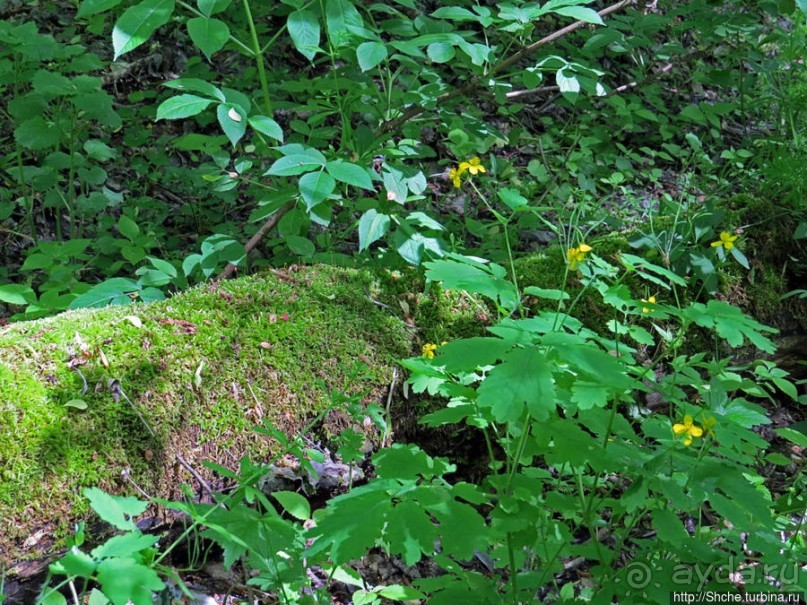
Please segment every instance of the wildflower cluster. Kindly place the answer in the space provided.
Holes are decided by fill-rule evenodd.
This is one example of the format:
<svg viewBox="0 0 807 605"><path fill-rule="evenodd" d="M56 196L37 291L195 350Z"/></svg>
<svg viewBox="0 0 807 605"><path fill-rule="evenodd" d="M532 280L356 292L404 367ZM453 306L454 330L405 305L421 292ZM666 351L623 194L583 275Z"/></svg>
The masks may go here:
<svg viewBox="0 0 807 605"><path fill-rule="evenodd" d="M479 157L474 157L469 160L460 163L458 167L451 167L447 176L458 189L461 185L461 178L463 174L467 172L472 175L476 175L480 173L486 173L486 168L482 165Z"/></svg>
<svg viewBox="0 0 807 605"><path fill-rule="evenodd" d="M577 265L585 260L585 255L592 250L592 247L582 242L580 245L569 249L566 254L570 269L573 270L577 267Z"/></svg>
<svg viewBox="0 0 807 605"><path fill-rule="evenodd" d="M422 357L429 359L434 359L438 346L442 346L446 344L445 340L438 345L433 343L427 343L422 346Z"/></svg>
<svg viewBox="0 0 807 605"><path fill-rule="evenodd" d="M675 435L684 435L683 444L686 446L692 445L693 439L702 437L705 431L709 435L714 436L714 428L717 423L716 418L704 416L701 427L694 423L694 418L690 415L685 415L682 423L677 423L673 425L673 431Z"/></svg>
<svg viewBox="0 0 807 605"><path fill-rule="evenodd" d="M640 299L641 302L644 303L652 304L656 304L657 301L655 296L651 296L647 299ZM642 312L646 314L647 313L649 313L651 309L647 306L643 306L642 308Z"/></svg>

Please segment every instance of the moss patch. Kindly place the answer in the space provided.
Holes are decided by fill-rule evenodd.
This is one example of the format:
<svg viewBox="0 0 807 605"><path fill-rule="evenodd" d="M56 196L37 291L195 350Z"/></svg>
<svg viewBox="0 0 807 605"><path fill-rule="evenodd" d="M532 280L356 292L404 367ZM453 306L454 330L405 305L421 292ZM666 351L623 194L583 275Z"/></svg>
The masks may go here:
<svg viewBox="0 0 807 605"><path fill-rule="evenodd" d="M377 398L390 381L393 360L412 354L415 331L390 309L377 305L366 295L377 281L369 272L316 267L196 288L161 303L70 312L48 319L13 325L0 330L0 515L7 529L0 533L0 555L7 561L24 555L23 541L42 528L58 537L84 512L83 488L97 485L117 493L134 491L123 473L151 496L177 497L179 484L192 481L175 462L178 453L200 470L203 459L233 467L245 452L259 460L273 445L250 427L267 421L292 434L328 404L328 389L352 393L370 390L369 398ZM348 376L358 367L367 379L356 385ZM77 398L88 404L85 410L64 405ZM153 431L153 436L133 405Z"/></svg>

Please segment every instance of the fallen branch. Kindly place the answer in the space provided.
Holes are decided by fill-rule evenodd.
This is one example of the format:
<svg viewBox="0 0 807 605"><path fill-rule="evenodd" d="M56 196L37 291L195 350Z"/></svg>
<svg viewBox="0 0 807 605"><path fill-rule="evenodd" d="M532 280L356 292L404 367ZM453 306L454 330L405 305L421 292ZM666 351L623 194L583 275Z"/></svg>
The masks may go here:
<svg viewBox="0 0 807 605"><path fill-rule="evenodd" d="M248 255L266 235L270 231L274 228L281 219L293 206L291 202L286 204L273 213L264 224L248 241L245 245L246 256ZM236 270L237 266L229 262L226 267L220 273L216 278L216 282L229 278Z"/></svg>

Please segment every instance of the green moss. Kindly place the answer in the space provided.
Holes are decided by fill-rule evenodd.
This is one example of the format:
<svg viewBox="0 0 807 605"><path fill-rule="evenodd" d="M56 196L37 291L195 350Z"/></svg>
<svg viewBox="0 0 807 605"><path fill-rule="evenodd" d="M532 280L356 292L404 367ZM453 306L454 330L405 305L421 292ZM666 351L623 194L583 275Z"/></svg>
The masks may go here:
<svg viewBox="0 0 807 605"><path fill-rule="evenodd" d="M71 312L47 319L13 325L0 330L0 516L11 530L0 535L0 551L21 555L15 547L35 529L49 528L59 535L84 508L80 495L84 487L99 485L117 492L133 490L120 476L127 468L133 481L152 496L176 497L178 483L192 480L176 468L177 453L199 468L203 460L211 459L231 467L244 452L258 458L269 453L272 445L250 427L265 420L291 433L301 429L305 422L327 406L329 389L353 393L372 388L377 396L390 380L393 360L411 355L413 332L397 315L373 303L366 294L376 278L368 272L317 267L289 273L287 279L272 275L239 279L216 286L202 286L160 303ZM359 366L367 381L354 384L349 375ZM74 398L86 402L86 411L63 405ZM140 419L127 398L142 415L154 434ZM116 384L125 396L115 394Z"/></svg>

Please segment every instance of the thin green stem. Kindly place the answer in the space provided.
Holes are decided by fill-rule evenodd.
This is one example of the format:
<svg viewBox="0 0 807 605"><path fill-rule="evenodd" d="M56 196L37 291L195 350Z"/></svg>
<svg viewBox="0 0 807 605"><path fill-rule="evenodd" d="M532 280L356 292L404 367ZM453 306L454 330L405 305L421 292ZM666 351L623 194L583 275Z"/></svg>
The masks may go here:
<svg viewBox="0 0 807 605"><path fill-rule="evenodd" d="M252 45L252 49L258 71L261 88L264 99L264 106L267 116L271 117L273 114L271 99L269 95L268 83L263 56L250 6L249 0L242 0L243 7L246 15L249 27Z"/></svg>

